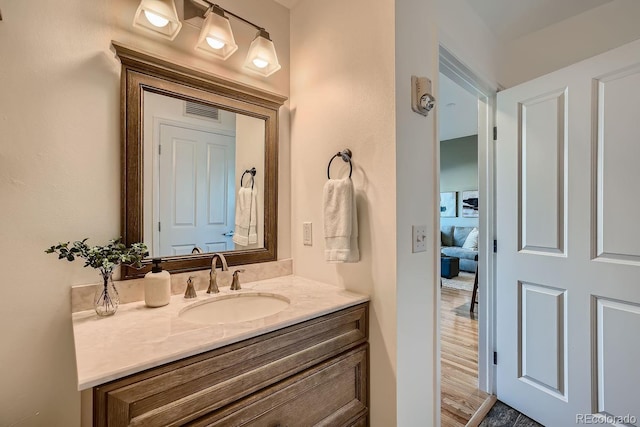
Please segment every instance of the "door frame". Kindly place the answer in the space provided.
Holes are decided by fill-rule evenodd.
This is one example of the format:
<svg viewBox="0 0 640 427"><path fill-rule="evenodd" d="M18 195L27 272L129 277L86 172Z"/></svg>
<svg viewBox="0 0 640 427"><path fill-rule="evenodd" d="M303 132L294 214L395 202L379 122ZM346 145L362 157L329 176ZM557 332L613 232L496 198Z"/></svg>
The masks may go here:
<svg viewBox="0 0 640 427"><path fill-rule="evenodd" d="M493 363L493 354L496 348L496 256L494 252L494 243L496 226L495 191L495 148L493 130L495 125L496 89L482 79L461 61L441 42L439 45L438 68L440 72L467 90L478 96L478 188L480 196L479 202L478 281L478 298L481 303L478 306L478 389L494 395L496 391L496 369ZM440 327L438 322L437 338L438 342L437 372L440 372L440 342L441 338ZM437 294L435 311L440 313L440 293ZM437 180L439 189L440 171L438 166ZM438 393L437 407L440 407L440 393ZM438 143L438 158L441 157ZM437 133L439 141L439 127Z"/></svg>

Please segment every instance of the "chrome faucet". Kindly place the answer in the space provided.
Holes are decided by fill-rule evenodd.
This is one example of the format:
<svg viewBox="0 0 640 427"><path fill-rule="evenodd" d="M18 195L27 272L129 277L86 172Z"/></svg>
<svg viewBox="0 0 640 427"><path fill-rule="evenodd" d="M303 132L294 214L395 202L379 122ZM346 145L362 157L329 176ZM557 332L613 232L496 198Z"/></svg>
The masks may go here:
<svg viewBox="0 0 640 427"><path fill-rule="evenodd" d="M242 273L246 270L242 269L240 269L234 271L232 279L232 283L230 289L231 290L240 290L241 288L239 280L239 273Z"/></svg>
<svg viewBox="0 0 640 427"><path fill-rule="evenodd" d="M211 266L209 285L206 292L209 294L215 293L219 293L219 289L217 283L217 277L216 266L217 258L219 258L221 262L222 266L222 271L228 271L228 267L227 262L223 254L217 253L216 252L213 256Z"/></svg>

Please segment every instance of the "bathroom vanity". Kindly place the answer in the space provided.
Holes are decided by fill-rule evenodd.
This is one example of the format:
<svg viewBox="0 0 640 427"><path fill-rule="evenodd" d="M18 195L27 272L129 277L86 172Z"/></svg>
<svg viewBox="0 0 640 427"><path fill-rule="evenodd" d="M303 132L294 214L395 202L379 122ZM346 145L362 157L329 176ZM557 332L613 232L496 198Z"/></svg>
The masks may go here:
<svg viewBox="0 0 640 427"><path fill-rule="evenodd" d="M72 288L73 326L79 390L93 390L93 426L219 426L294 427L318 425L337 426L368 426L368 298L330 285L289 275L243 283L241 290L231 290L225 285L218 294L207 294L201 289L195 299L185 299L181 294L173 295L169 304L158 308L145 307L139 280L151 267L149 257L140 269L122 266L120 290L125 302L112 317L98 318L93 310L77 311L90 300L90 286ZM215 266L213 253L222 252L229 266L242 266L248 277L254 269L268 270L281 263L277 256L278 152L279 112L287 97L188 67L114 41L112 47L121 64L122 154L122 236L125 243L146 242L153 257L163 257L163 267L172 273L173 293L184 292L184 285L191 274L201 284ZM233 197L243 185L243 176L252 170L256 178L257 242L245 245L232 240ZM196 194L194 188L207 189L196 202L178 206L186 224L195 225L224 223L221 229L194 230L194 236L174 236L173 218L162 213L176 211L175 200L183 200L178 193ZM202 182L187 180L179 186L172 184L177 176L199 176ZM188 159L220 163L219 167L208 168ZM184 168L179 170L158 166L165 161ZM223 176L204 174L210 170L229 171ZM190 132L183 138L177 132Z"/></svg>
<svg viewBox="0 0 640 427"><path fill-rule="evenodd" d="M198 426L368 426L368 298L333 286L293 276L286 276L244 284L240 292L223 288L221 293L212 296L200 291L196 300L186 300L180 295L174 295L169 306L152 309L139 302L122 305L115 317L99 319L89 311L74 313L73 320L79 389L93 388L93 422L95 426L117 426L134 425L157 426L187 425ZM283 310L261 318L225 323L208 324L206 320L194 321L183 314L194 308L233 299L242 304L245 296L275 296L288 302Z"/></svg>

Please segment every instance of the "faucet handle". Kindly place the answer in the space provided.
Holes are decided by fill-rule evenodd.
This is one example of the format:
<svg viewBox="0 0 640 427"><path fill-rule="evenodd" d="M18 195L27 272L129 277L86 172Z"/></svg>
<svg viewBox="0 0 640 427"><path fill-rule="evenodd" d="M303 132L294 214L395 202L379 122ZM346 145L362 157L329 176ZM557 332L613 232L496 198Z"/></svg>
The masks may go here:
<svg viewBox="0 0 640 427"><path fill-rule="evenodd" d="M196 298L197 296L193 283L194 276L190 276L187 282L187 286L185 291L184 298L189 299Z"/></svg>
<svg viewBox="0 0 640 427"><path fill-rule="evenodd" d="M239 280L239 273L241 273L245 272L245 269L238 269L233 272L233 275L232 282L230 290L240 290L241 288Z"/></svg>

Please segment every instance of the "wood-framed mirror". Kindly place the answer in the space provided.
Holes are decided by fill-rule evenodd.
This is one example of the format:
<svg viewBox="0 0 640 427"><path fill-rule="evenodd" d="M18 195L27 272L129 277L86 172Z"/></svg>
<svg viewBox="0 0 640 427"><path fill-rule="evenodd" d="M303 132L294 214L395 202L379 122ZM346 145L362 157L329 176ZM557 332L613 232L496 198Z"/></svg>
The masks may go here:
<svg viewBox="0 0 640 427"><path fill-rule="evenodd" d="M209 269L214 252L224 253L229 266L277 260L278 113L286 97L178 64L116 42L111 43L121 63L122 177L122 239L127 244L144 241L151 251L141 270L123 266L122 279L138 278L150 270L151 258L162 257L164 268L172 273Z"/></svg>

